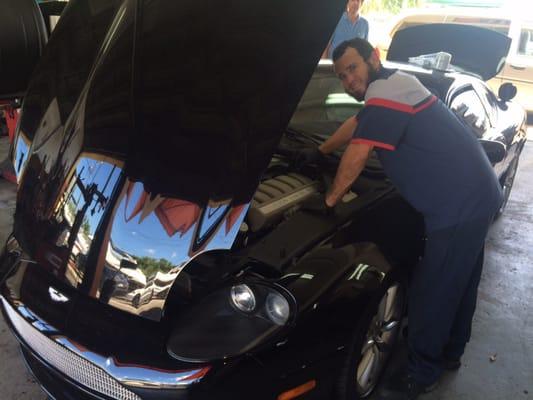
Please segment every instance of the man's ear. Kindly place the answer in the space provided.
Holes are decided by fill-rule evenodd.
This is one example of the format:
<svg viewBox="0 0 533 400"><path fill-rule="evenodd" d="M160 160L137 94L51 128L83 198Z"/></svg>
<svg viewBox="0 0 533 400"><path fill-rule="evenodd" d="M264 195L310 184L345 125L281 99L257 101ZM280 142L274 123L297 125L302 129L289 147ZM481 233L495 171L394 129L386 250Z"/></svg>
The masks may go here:
<svg viewBox="0 0 533 400"><path fill-rule="evenodd" d="M375 68L377 69L379 67L380 63L380 52L378 48L376 46L372 52L369 59L369 63Z"/></svg>

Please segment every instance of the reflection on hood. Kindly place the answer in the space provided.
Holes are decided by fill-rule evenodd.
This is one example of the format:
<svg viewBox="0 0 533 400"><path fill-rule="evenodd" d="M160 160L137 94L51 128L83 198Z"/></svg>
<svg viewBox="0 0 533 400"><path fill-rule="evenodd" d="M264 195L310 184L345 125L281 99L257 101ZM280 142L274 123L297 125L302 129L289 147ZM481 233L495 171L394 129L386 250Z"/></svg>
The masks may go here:
<svg viewBox="0 0 533 400"><path fill-rule="evenodd" d="M184 200L170 198L166 198L160 195L151 195L144 190L134 194L134 188L137 183L128 181L126 191L126 204L124 210L126 222L130 222L133 218L140 214L139 223L142 223L145 218L153 212L157 217L168 236L171 237L179 232L181 237L185 234L198 222L202 210L197 204ZM231 208L227 205L208 206L204 215L204 220L209 219L211 223L220 222L220 218L227 213L227 217L225 221L225 233L228 234L238 220L247 205L239 205ZM213 226L206 221L202 221L203 228L202 231L209 231ZM136 197L135 206L128 213L130 201L134 202ZM214 221L211 217L215 216ZM204 236L201 231L200 235Z"/></svg>
<svg viewBox="0 0 533 400"><path fill-rule="evenodd" d="M176 232L180 232L180 236L183 236L198 220L200 213L200 207L193 203L183 200L165 198L159 195L153 198L144 190L138 195L136 204L129 214L124 216L127 223L141 212L140 223L152 212L154 212L168 235L173 236ZM128 182L127 186L125 214L127 212L128 206L131 199L133 190L136 183L132 182Z"/></svg>

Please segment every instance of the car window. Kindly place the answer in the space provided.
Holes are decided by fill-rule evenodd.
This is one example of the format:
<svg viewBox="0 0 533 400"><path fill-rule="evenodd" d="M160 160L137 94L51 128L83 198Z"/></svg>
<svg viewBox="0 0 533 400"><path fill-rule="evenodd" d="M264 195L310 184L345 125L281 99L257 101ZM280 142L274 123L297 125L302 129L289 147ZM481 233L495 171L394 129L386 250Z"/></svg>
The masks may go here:
<svg viewBox="0 0 533 400"><path fill-rule="evenodd" d="M460 24L471 25L480 27L488 29L495 31L504 35L508 35L510 26L510 20L504 19L494 18L472 17L460 16L456 17L446 22L450 22Z"/></svg>
<svg viewBox="0 0 533 400"><path fill-rule="evenodd" d="M508 35L511 23L509 19L492 18L484 17L460 16L435 16L421 15L419 16L412 16L410 21L403 21L397 24L397 28L393 29L391 36L398 31L410 27L433 23L438 23L442 22L476 26L495 31L504 35Z"/></svg>
<svg viewBox="0 0 533 400"><path fill-rule="evenodd" d="M517 54L521 55L533 57L533 27L524 28L521 29L519 42Z"/></svg>
<svg viewBox="0 0 533 400"><path fill-rule="evenodd" d="M347 119L355 115L362 108L363 103L357 101L352 97L346 94L341 82L333 73L326 73L318 71L314 74L305 91L289 124L290 128L324 138L328 137Z"/></svg>
<svg viewBox="0 0 533 400"><path fill-rule="evenodd" d="M473 130L477 137L482 137L491 124L484 106L480 98L471 86L465 89L464 89L452 98L450 105L451 108L456 114L467 126Z"/></svg>

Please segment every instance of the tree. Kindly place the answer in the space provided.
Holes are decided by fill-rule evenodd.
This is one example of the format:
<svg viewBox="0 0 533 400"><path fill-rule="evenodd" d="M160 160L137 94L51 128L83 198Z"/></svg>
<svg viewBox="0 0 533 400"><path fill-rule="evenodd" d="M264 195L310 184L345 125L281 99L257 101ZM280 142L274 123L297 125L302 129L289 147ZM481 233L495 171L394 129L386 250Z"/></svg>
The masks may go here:
<svg viewBox="0 0 533 400"><path fill-rule="evenodd" d="M400 12L402 9L407 8L420 7L424 2L424 0L367 0L364 4L363 13L370 12L384 12L396 14Z"/></svg>

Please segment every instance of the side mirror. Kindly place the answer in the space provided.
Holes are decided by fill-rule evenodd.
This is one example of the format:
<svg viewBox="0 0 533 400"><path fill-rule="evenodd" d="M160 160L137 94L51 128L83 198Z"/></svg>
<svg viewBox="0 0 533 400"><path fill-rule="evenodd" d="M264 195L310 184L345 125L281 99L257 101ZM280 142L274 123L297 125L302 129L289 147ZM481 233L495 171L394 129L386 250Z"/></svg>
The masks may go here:
<svg viewBox="0 0 533 400"><path fill-rule="evenodd" d="M506 148L504 144L496 141L480 140L480 142L489 160L493 165L500 162L505 158L506 154Z"/></svg>
<svg viewBox="0 0 533 400"><path fill-rule="evenodd" d="M501 100L505 102L509 101L515 97L517 93L517 88L511 83L507 82L502 84L499 88L498 95Z"/></svg>
<svg viewBox="0 0 533 400"><path fill-rule="evenodd" d="M35 0L2 0L0 19L0 99L11 99L23 96L27 88L32 73L41 55L47 40L46 28L41 11Z"/></svg>

